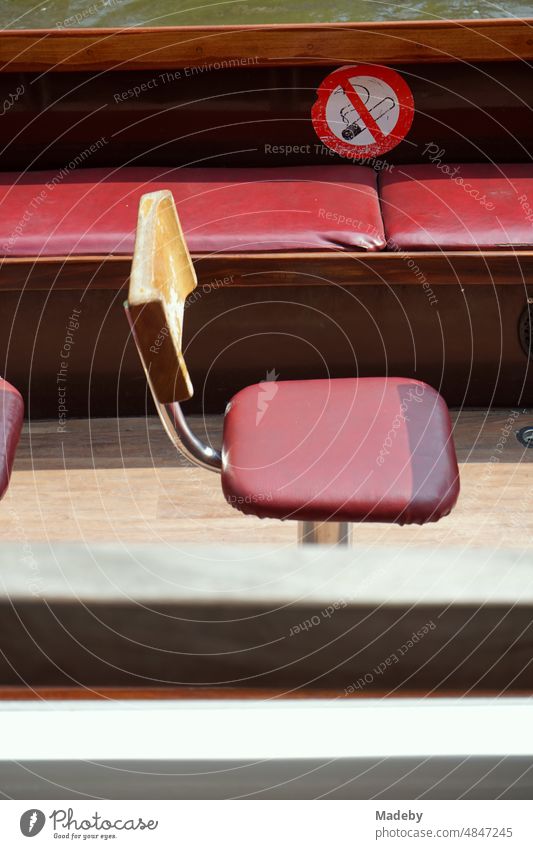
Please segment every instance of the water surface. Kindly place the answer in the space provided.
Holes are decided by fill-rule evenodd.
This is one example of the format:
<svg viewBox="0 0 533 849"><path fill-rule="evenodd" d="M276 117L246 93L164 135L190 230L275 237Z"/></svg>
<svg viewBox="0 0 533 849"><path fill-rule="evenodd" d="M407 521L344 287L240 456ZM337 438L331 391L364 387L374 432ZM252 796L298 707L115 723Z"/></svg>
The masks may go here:
<svg viewBox="0 0 533 849"><path fill-rule="evenodd" d="M500 3L483 0L423 0L419 2L382 2L375 0L276 0L261 2L254 0L229 0L225 2L199 3L175 0L69 0L46 0L35 4L28 0L0 0L0 27L31 28L73 27L202 25L312 22L335 22L385 20L516 17L533 17L533 3L516 0Z"/></svg>

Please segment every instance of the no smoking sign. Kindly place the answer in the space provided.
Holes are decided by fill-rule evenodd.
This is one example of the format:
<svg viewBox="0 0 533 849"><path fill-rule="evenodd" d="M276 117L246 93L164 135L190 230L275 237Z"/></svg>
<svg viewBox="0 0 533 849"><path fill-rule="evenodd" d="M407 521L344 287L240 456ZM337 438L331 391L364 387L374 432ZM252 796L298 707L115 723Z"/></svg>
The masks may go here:
<svg viewBox="0 0 533 849"><path fill-rule="evenodd" d="M364 158L378 156L392 149L403 140L411 126L414 113L414 100L409 86L397 72L389 68L361 64L340 68L328 75L321 84L317 92L318 97L312 109L312 119L315 130L322 142L340 155L351 158Z"/></svg>

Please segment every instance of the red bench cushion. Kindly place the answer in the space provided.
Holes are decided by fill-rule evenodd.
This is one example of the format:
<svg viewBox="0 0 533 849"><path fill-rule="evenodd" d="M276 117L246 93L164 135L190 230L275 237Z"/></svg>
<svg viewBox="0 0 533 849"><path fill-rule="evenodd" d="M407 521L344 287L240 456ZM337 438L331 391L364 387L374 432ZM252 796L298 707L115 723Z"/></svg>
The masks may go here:
<svg viewBox="0 0 533 849"><path fill-rule="evenodd" d="M224 420L222 486L227 501L246 514L283 519L393 522L401 524L435 521L450 512L458 497L459 477L448 412L445 402L435 390L423 383L397 378L366 378L273 382L268 381L245 388L231 400Z"/></svg>
<svg viewBox="0 0 533 849"><path fill-rule="evenodd" d="M0 498L3 497L8 487L9 481L22 426L24 410L24 405L21 395L11 384L0 378Z"/></svg>
<svg viewBox="0 0 533 849"><path fill-rule="evenodd" d="M139 199L143 193L168 188L172 190L190 249L194 252L221 252L304 250L376 250L385 246L375 172L368 167L334 166L259 169L227 168L162 169L158 168L80 169L60 177L57 172L5 173L0 175L0 252L8 256L44 256L112 254L132 254Z"/></svg>
<svg viewBox="0 0 533 849"><path fill-rule="evenodd" d="M448 174L436 164L423 165L399 166L390 173L383 173L380 178L380 192L385 231L390 247L419 250L465 250L531 247L533 243L533 165L448 165Z"/></svg>

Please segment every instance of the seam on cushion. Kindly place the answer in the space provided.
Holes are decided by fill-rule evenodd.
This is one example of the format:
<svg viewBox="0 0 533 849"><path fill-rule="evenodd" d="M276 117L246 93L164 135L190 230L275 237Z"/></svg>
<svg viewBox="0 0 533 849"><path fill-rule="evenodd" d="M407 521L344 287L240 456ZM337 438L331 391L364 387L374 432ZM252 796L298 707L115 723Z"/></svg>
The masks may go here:
<svg viewBox="0 0 533 849"><path fill-rule="evenodd" d="M380 249L386 252L388 251L388 238L386 229L385 218L383 213L382 192L382 173L378 172L376 176L376 189L378 200L379 215L381 220L383 233L384 241L383 247Z"/></svg>

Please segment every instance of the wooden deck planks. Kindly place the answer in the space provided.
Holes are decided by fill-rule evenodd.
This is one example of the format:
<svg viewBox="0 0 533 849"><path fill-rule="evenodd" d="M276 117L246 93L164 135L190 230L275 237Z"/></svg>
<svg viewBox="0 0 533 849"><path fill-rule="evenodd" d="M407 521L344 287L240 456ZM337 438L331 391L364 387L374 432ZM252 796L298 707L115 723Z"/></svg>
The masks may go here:
<svg viewBox="0 0 533 849"><path fill-rule="evenodd" d="M50 540L73 541L247 543L254 542L292 545L296 540L296 524L247 517L225 503L217 474L190 467L177 456L156 418L69 420L66 434L58 434L55 421L37 422L25 426L9 491L0 508L0 539L26 542ZM533 450L523 448L515 438L515 430L533 421L533 411L468 410L454 413L456 445L461 466L462 492L454 514L438 523L421 527L370 525L354 527L354 543L361 545L393 545L399 547L414 545L488 547L533 547L533 515L530 509L533 493ZM195 431L219 446L221 435L221 417L191 417Z"/></svg>

